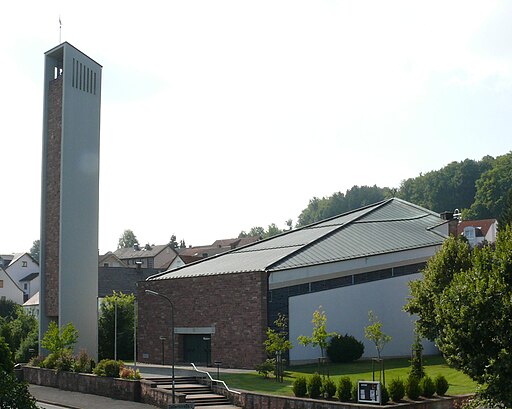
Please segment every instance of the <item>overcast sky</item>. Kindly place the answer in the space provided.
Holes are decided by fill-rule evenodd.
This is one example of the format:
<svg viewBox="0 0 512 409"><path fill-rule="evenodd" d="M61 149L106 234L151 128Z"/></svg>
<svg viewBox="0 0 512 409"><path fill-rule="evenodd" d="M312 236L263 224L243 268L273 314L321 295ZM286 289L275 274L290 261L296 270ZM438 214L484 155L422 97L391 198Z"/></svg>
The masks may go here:
<svg viewBox="0 0 512 409"><path fill-rule="evenodd" d="M398 187L402 180L442 167L450 162L504 154L512 150L512 2L502 1L234 1L134 1L4 1L0 7L1 96L0 147L1 202L0 253L27 251L39 236L44 52L59 44L59 15L62 22L62 38L103 65L101 131L99 251L115 250L123 229L132 229L141 243L165 244L173 233L189 245L209 244L216 239L236 237L240 231L275 223L283 229L288 218L295 220L313 196L323 197L359 184Z"/></svg>

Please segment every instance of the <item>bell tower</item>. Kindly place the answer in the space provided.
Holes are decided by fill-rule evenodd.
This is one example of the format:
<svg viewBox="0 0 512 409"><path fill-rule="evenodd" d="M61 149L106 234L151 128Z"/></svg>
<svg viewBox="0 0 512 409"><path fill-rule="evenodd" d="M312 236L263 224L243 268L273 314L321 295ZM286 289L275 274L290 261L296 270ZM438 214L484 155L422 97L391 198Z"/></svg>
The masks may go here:
<svg viewBox="0 0 512 409"><path fill-rule="evenodd" d="M40 339L47 329L50 321L56 321L60 327L71 322L80 333L76 350L85 349L90 356L97 360L98 338L97 321L99 167L100 115L102 66L65 41L45 54L43 121L43 140L40 251Z"/></svg>

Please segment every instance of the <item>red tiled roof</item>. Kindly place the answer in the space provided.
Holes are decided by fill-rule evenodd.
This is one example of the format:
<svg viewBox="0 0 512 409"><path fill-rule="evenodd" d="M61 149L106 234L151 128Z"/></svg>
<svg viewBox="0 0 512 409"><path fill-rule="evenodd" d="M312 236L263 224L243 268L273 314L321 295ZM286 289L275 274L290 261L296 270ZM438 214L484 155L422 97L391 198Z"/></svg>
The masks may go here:
<svg viewBox="0 0 512 409"><path fill-rule="evenodd" d="M495 223L496 223L496 219L485 219L481 220L466 220L459 223L457 229L457 233L461 235L464 231L464 227L479 227L482 232L484 236L488 233L490 227Z"/></svg>

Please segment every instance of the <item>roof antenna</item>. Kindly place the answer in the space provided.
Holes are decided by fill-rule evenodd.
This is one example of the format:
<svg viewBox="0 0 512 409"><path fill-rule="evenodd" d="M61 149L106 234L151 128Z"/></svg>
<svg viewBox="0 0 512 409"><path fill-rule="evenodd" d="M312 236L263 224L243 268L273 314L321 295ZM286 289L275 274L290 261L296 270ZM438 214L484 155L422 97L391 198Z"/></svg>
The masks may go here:
<svg viewBox="0 0 512 409"><path fill-rule="evenodd" d="M62 24L60 14L59 16L59 44L61 44L61 38Z"/></svg>

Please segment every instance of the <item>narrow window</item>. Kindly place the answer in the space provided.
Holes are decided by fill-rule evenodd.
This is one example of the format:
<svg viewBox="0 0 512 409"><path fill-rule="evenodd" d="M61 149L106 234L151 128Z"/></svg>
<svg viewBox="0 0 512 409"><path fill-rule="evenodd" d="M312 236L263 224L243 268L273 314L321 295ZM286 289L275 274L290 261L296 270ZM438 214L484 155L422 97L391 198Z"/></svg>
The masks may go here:
<svg viewBox="0 0 512 409"><path fill-rule="evenodd" d="M82 63L80 63L80 82L79 89L82 90L82 82L83 72Z"/></svg>
<svg viewBox="0 0 512 409"><path fill-rule="evenodd" d="M72 87L75 87L75 60L73 57L72 73Z"/></svg>
<svg viewBox="0 0 512 409"><path fill-rule="evenodd" d="M27 261L22 261L22 267L27 267Z"/></svg>
<svg viewBox="0 0 512 409"><path fill-rule="evenodd" d="M3 288L4 286L4 284L3 280L0 280L0 288Z"/></svg>
<svg viewBox="0 0 512 409"><path fill-rule="evenodd" d="M96 95L96 72L94 72L94 83L93 85L94 95Z"/></svg>

